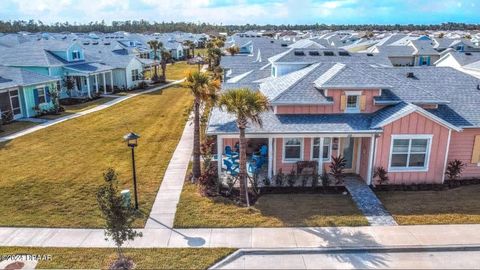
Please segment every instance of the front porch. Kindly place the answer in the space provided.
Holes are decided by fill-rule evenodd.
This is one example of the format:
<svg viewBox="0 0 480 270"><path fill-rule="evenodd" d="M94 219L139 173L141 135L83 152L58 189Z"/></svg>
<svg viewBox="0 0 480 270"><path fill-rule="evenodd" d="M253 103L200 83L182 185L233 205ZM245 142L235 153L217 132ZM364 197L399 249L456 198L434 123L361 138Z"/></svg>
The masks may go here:
<svg viewBox="0 0 480 270"><path fill-rule="evenodd" d="M106 94L114 92L114 83L113 68L107 66L96 64L84 64L82 65L68 66L65 78L65 82L62 88L63 92L68 91L67 95L72 98L93 98L94 95Z"/></svg>
<svg viewBox="0 0 480 270"><path fill-rule="evenodd" d="M374 146L374 134L340 134L324 135L306 135L301 137L272 135L264 136L247 136L247 170L251 179L255 173L257 177L259 187L267 185L272 187L279 186L313 187L322 185L321 176L330 172L330 165L333 157L344 156L346 163L343 174L360 179L370 186L371 182ZM217 161L219 179L225 184L238 174L239 170L238 157L238 137L231 135L217 135L217 153L221 153ZM331 185L336 185L333 177L329 176Z"/></svg>

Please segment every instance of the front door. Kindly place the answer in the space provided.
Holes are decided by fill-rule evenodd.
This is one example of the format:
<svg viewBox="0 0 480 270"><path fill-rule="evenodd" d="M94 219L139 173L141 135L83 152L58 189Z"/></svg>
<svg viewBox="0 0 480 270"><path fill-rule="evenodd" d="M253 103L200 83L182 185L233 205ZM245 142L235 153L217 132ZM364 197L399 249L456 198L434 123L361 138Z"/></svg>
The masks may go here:
<svg viewBox="0 0 480 270"><path fill-rule="evenodd" d="M17 90L11 90L13 91L9 91L10 101L13 117L15 119L17 119L22 117L22 114L20 102L19 91Z"/></svg>
<svg viewBox="0 0 480 270"><path fill-rule="evenodd" d="M346 160L345 173L355 173L356 171L357 147L357 142L356 138L350 137L348 138L340 138L340 152L342 155Z"/></svg>

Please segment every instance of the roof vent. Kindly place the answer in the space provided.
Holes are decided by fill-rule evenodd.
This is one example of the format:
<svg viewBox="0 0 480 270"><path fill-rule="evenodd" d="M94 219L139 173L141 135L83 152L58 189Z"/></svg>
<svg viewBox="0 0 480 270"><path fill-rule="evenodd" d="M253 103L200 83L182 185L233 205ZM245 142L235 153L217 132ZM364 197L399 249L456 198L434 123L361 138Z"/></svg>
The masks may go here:
<svg viewBox="0 0 480 270"><path fill-rule="evenodd" d="M274 40L271 40L270 43L274 43Z"/></svg>
<svg viewBox="0 0 480 270"><path fill-rule="evenodd" d="M296 56L305 56L305 53L302 51L295 51L294 54Z"/></svg>
<svg viewBox="0 0 480 270"><path fill-rule="evenodd" d="M409 78L414 78L415 76L413 72L407 72L406 77Z"/></svg>
<svg viewBox="0 0 480 270"><path fill-rule="evenodd" d="M282 43L281 46L282 47L287 47L288 45L286 43Z"/></svg>
<svg viewBox="0 0 480 270"><path fill-rule="evenodd" d="M340 51L338 52L339 56L350 56L350 54L346 51Z"/></svg>
<svg viewBox="0 0 480 270"><path fill-rule="evenodd" d="M480 84L477 85L477 90L480 90Z"/></svg>
<svg viewBox="0 0 480 270"><path fill-rule="evenodd" d="M466 52L465 55L470 56L473 54L469 52Z"/></svg>
<svg viewBox="0 0 480 270"><path fill-rule="evenodd" d="M335 56L334 52L332 51L324 51L324 56Z"/></svg>
<svg viewBox="0 0 480 270"><path fill-rule="evenodd" d="M317 51L309 51L309 55L312 56L318 56L321 54Z"/></svg>
<svg viewBox="0 0 480 270"><path fill-rule="evenodd" d="M375 56L371 53L367 53L366 55L370 57L373 56Z"/></svg>

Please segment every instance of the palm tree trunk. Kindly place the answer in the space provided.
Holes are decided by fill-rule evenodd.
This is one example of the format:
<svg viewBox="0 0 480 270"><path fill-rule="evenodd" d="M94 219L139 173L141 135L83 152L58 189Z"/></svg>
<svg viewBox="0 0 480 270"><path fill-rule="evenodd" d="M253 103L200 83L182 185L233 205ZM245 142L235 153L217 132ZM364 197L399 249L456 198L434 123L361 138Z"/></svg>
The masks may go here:
<svg viewBox="0 0 480 270"><path fill-rule="evenodd" d="M195 49L196 48L192 47L192 54L194 58L195 56Z"/></svg>
<svg viewBox="0 0 480 270"><path fill-rule="evenodd" d="M246 153L246 146L245 129L245 125L241 125L239 126L240 134L240 165L239 171L240 189L240 198L243 203L246 203L247 207L249 207L248 191L247 176L247 171L246 164L247 160Z"/></svg>
<svg viewBox="0 0 480 270"><path fill-rule="evenodd" d="M165 82L166 80L166 65L165 61L161 63L162 73L162 82Z"/></svg>
<svg viewBox="0 0 480 270"><path fill-rule="evenodd" d="M199 111L200 103L197 96L195 99L194 106L194 139L193 160L193 170L192 168L193 176L193 181L196 181L201 174L200 161L200 113Z"/></svg>

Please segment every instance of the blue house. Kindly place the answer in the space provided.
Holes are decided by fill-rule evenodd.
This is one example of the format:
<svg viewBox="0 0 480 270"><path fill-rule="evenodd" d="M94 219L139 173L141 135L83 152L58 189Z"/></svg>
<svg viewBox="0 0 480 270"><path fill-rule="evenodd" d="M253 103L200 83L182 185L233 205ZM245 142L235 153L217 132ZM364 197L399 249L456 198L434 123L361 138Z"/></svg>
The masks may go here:
<svg viewBox="0 0 480 270"><path fill-rule="evenodd" d="M18 68L6 67L0 66L0 113L2 121L8 121L35 116L42 111L47 111L54 108L54 104L50 94L58 89L59 80L53 77L39 74Z"/></svg>

